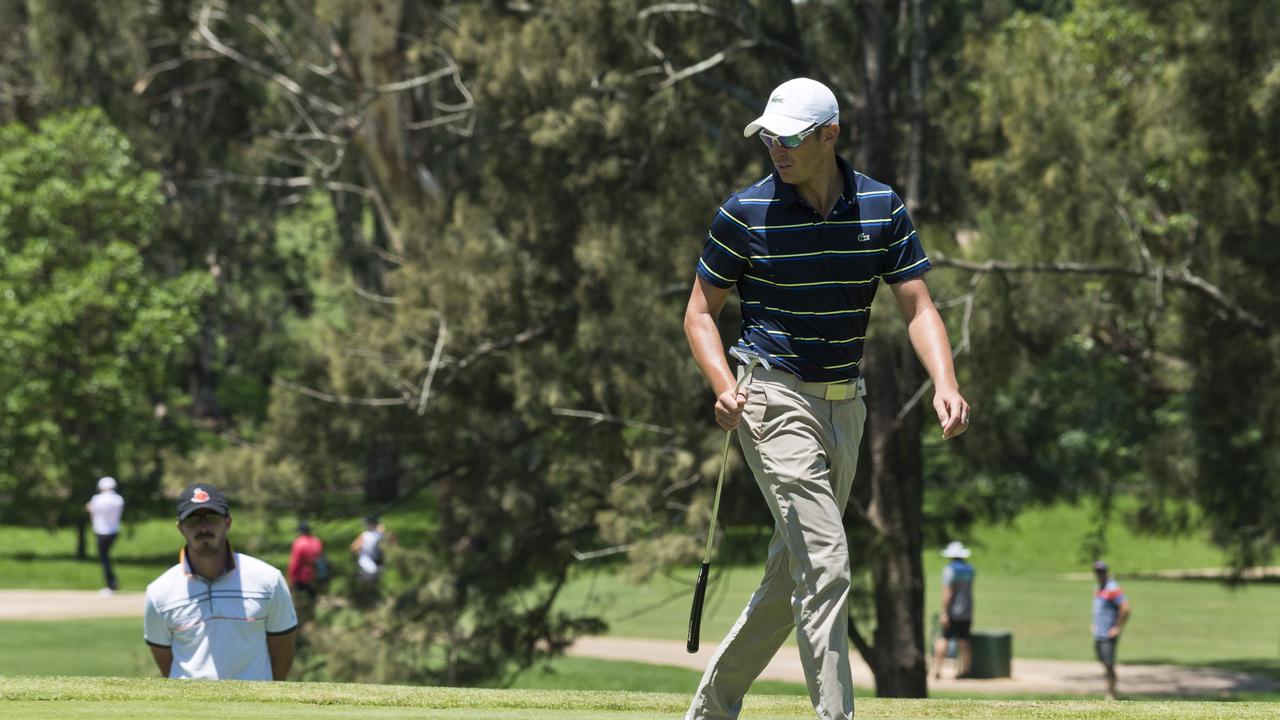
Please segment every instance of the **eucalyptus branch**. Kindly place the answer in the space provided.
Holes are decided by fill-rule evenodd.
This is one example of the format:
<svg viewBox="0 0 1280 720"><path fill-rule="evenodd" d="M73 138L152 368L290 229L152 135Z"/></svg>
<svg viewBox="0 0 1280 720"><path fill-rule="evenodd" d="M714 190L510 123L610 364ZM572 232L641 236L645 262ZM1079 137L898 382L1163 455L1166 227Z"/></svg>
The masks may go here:
<svg viewBox="0 0 1280 720"><path fill-rule="evenodd" d="M447 336L446 323L442 316L432 356L422 387L418 403L417 410L419 416L424 414L427 406L432 384L440 363Z"/></svg>
<svg viewBox="0 0 1280 720"><path fill-rule="evenodd" d="M363 288L358 285L353 283L351 287L354 293L358 296L367 300L381 304L396 305L400 304L400 299L393 296L387 296L376 294Z"/></svg>
<svg viewBox="0 0 1280 720"><path fill-rule="evenodd" d="M208 48L280 86L290 93L304 99L311 105L340 117L345 117L349 114L343 107L307 91L293 79L238 51L223 42L212 30L209 25L213 12L211 4L207 3L201 8L198 18L197 33Z"/></svg>
<svg viewBox="0 0 1280 720"><path fill-rule="evenodd" d="M614 555L627 553L631 548L632 544L626 544L592 551L584 552L575 549L570 552L576 561L586 561Z"/></svg>
<svg viewBox="0 0 1280 720"><path fill-rule="evenodd" d="M188 62L213 59L217 54L210 52L203 53L194 52L189 54L154 64L146 69L135 81L132 87L132 92L139 95L144 93L154 79L161 74L178 68Z"/></svg>
<svg viewBox="0 0 1280 720"><path fill-rule="evenodd" d="M1071 262L1018 263L995 259L979 262L961 260L933 254L930 261L936 266L953 268L978 273L1074 274L1092 276L1118 276L1151 281L1179 287L1193 291L1212 302L1217 307L1256 331L1269 334L1272 330L1268 323L1240 305L1219 288L1184 268L1176 271L1170 271L1161 267L1151 269L1117 266L1108 266Z"/></svg>
<svg viewBox="0 0 1280 720"><path fill-rule="evenodd" d="M335 404L379 407L407 405L408 401L405 397L395 398L361 398L327 393L317 390L273 376L272 383L312 398Z"/></svg>
<svg viewBox="0 0 1280 720"><path fill-rule="evenodd" d="M546 334L558 322L559 316L554 316L534 327L529 328L513 336L497 340L486 340L475 348L458 362L458 368L463 369L483 356L515 346L525 344Z"/></svg>
<svg viewBox="0 0 1280 720"><path fill-rule="evenodd" d="M701 3L689 2L670 2L653 5L645 8L638 13L639 20L644 20L652 15L660 13L674 13L678 12L689 13L700 13L719 20L727 20L726 16L709 6Z"/></svg>
<svg viewBox="0 0 1280 720"><path fill-rule="evenodd" d="M662 82L656 85L656 89L666 89L686 79L707 71L725 61L730 54L759 46L755 39L743 39L732 43L726 48L701 61L672 74Z"/></svg>
<svg viewBox="0 0 1280 720"><path fill-rule="evenodd" d="M607 422L652 432L663 434L674 435L675 431L670 428L631 420L615 415L596 412L563 408L554 408L550 411L555 415L580 418L591 420L593 425L602 422Z"/></svg>

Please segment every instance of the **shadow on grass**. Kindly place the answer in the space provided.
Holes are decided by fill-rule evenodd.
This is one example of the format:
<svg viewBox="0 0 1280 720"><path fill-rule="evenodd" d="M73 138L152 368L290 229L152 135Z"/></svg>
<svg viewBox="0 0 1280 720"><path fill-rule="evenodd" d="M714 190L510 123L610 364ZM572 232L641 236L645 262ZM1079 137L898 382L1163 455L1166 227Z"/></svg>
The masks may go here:
<svg viewBox="0 0 1280 720"><path fill-rule="evenodd" d="M1172 702L1176 701L1195 702L1280 702L1280 691L1267 692L1259 691L1222 691L1215 693L1183 694L1155 693L1125 693L1121 685L1120 692L1121 699L1131 701Z"/></svg>
<svg viewBox="0 0 1280 720"><path fill-rule="evenodd" d="M99 562L95 551L82 558L78 557L73 553L37 553L30 551L18 551L7 553L0 553L0 560L10 560L23 563L48 562L81 562L95 564ZM143 566L170 565L175 562L176 552L167 552L150 555L138 555L118 556L113 553L111 557L112 564L118 566L126 565Z"/></svg>
<svg viewBox="0 0 1280 720"><path fill-rule="evenodd" d="M1186 667L1208 668L1239 673L1245 673L1272 681L1280 688L1280 659L1255 658L1226 660L1218 659L1202 664L1189 663L1184 660L1174 660L1166 658L1144 656L1131 659L1126 658L1123 664L1135 664L1172 665Z"/></svg>

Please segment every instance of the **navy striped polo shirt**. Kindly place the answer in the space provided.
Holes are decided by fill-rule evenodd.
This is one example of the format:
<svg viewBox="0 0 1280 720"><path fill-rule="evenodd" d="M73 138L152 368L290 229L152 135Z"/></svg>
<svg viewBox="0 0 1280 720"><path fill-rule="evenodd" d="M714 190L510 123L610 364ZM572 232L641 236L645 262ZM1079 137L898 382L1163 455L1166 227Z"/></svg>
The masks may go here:
<svg viewBox="0 0 1280 720"><path fill-rule="evenodd" d="M696 274L719 289L737 285L741 301L742 331L738 346L767 358L771 364L809 382L838 382L857 378L874 295L881 278L892 285L921 275L931 268L902 200L890 187L857 172L841 157L836 159L844 178L844 191L826 220L775 173L730 196L717 212L697 266Z"/></svg>

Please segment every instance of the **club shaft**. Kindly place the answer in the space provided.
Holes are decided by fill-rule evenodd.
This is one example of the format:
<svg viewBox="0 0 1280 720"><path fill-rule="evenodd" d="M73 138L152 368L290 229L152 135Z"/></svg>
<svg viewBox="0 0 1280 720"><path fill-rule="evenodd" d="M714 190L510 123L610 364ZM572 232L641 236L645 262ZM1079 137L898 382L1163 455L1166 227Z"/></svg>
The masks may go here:
<svg viewBox="0 0 1280 720"><path fill-rule="evenodd" d="M732 431L726 431L719 474L715 492L711 514L711 520L707 537L703 560L704 565L710 562L713 545L713 541L718 517L718 511L732 435Z"/></svg>

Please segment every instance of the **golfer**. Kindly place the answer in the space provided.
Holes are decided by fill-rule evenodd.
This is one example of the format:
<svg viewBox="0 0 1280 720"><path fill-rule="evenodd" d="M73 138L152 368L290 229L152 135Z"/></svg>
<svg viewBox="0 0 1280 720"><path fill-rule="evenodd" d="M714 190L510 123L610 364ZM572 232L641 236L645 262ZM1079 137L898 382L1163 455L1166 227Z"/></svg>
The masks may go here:
<svg viewBox="0 0 1280 720"><path fill-rule="evenodd" d="M969 409L957 386L947 333L922 277L930 267L903 203L891 188L857 172L834 151L840 133L838 105L832 91L814 80L797 78L780 85L769 97L764 114L745 127L744 136L759 135L772 161L773 173L728 198L717 212L699 260L683 326L693 354L716 395L714 410L717 423L727 431L737 427L742 450L776 522L762 582L706 668L686 717L691 720L736 718L748 688L794 628L811 701L819 717L830 720L853 717L853 694L848 645L846 605L851 583L848 545L841 518L853 481L866 412L859 368L873 296L881 278L889 284L906 321L913 347L934 382L934 404L944 437L953 438L967 428ZM735 285L741 300L742 329L734 352L761 358L748 385L738 393L717 332L716 319Z"/></svg>
<svg viewBox="0 0 1280 720"><path fill-rule="evenodd" d="M146 587L144 636L163 677L188 679L285 680L294 658L297 617L285 579L277 569L253 557L233 551L227 537L233 523L226 498L220 490L205 483L187 487L179 497L177 529L186 541L178 563Z"/></svg>

